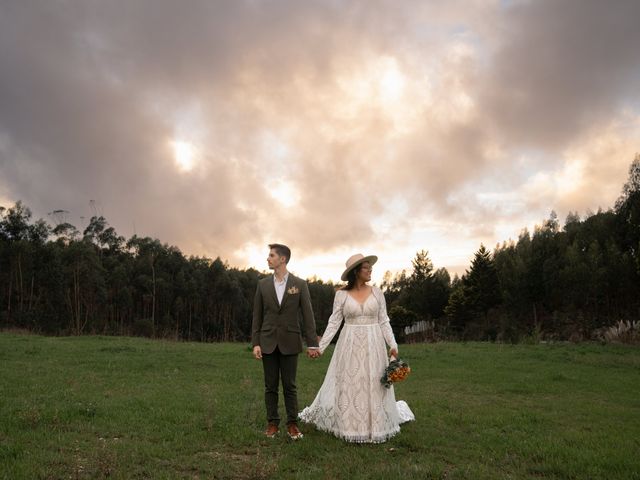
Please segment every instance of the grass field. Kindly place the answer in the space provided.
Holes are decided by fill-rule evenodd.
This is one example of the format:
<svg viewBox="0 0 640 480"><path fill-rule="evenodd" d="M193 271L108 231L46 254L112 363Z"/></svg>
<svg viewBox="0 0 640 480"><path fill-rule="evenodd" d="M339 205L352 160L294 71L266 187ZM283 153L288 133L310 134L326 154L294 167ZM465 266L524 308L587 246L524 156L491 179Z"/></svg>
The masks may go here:
<svg viewBox="0 0 640 480"><path fill-rule="evenodd" d="M108 337L75 337L57 338L1 333L0 338L0 470L3 479L62 478L263 478L486 479L640 479L640 348L592 345L506 345L477 343L401 345L401 356L412 365L412 375L395 389L397 398L407 400L418 420L403 426L401 433L383 445L350 445L303 424L304 440L294 443L281 436L272 440L263 437L264 415L261 364L252 358L247 344L197 344ZM298 379L300 408L310 403L321 383L330 355L315 361L300 356Z"/></svg>

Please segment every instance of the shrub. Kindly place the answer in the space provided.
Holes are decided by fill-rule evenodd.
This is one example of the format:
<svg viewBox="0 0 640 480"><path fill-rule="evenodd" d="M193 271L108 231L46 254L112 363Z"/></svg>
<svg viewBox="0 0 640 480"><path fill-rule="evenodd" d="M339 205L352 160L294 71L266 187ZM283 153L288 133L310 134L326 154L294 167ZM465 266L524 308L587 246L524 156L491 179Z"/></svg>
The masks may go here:
<svg viewBox="0 0 640 480"><path fill-rule="evenodd" d="M640 343L640 321L626 321L620 320L618 323L605 329L602 334L606 342L611 343L620 343L633 344Z"/></svg>

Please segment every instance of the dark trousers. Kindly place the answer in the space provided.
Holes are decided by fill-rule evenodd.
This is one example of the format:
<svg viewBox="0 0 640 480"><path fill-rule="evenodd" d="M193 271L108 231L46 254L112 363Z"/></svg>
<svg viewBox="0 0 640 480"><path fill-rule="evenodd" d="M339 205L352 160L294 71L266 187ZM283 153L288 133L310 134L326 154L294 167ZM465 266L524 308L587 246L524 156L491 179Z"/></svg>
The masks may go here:
<svg viewBox="0 0 640 480"><path fill-rule="evenodd" d="M284 398L287 415L287 423L296 423L298 412L296 378L298 354L288 355L282 354L277 347L274 352L270 354L262 354L262 360L264 372L265 386L265 400L268 422L278 425L280 421L278 410L278 397L280 378L282 379Z"/></svg>

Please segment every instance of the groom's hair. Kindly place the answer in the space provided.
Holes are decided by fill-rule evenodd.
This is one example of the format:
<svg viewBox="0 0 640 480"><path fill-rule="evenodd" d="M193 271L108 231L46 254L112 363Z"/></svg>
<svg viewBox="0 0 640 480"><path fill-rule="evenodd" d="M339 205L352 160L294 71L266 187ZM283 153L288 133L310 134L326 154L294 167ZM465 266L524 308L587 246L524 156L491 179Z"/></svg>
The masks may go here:
<svg viewBox="0 0 640 480"><path fill-rule="evenodd" d="M275 250L276 252L279 256L283 256L286 258L286 262L284 263L288 263L290 259L291 255L291 250L286 245L274 243L275 244L268 244L269 248Z"/></svg>

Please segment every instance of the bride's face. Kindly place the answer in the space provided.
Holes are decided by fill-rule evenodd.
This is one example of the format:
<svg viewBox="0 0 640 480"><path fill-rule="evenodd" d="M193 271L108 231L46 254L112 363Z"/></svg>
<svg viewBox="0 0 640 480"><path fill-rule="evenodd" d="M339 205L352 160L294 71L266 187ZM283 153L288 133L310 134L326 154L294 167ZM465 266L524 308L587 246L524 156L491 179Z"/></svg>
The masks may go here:
<svg viewBox="0 0 640 480"><path fill-rule="evenodd" d="M371 279L372 267L369 262L364 262L360 267L357 273L357 279L365 283L370 281Z"/></svg>

